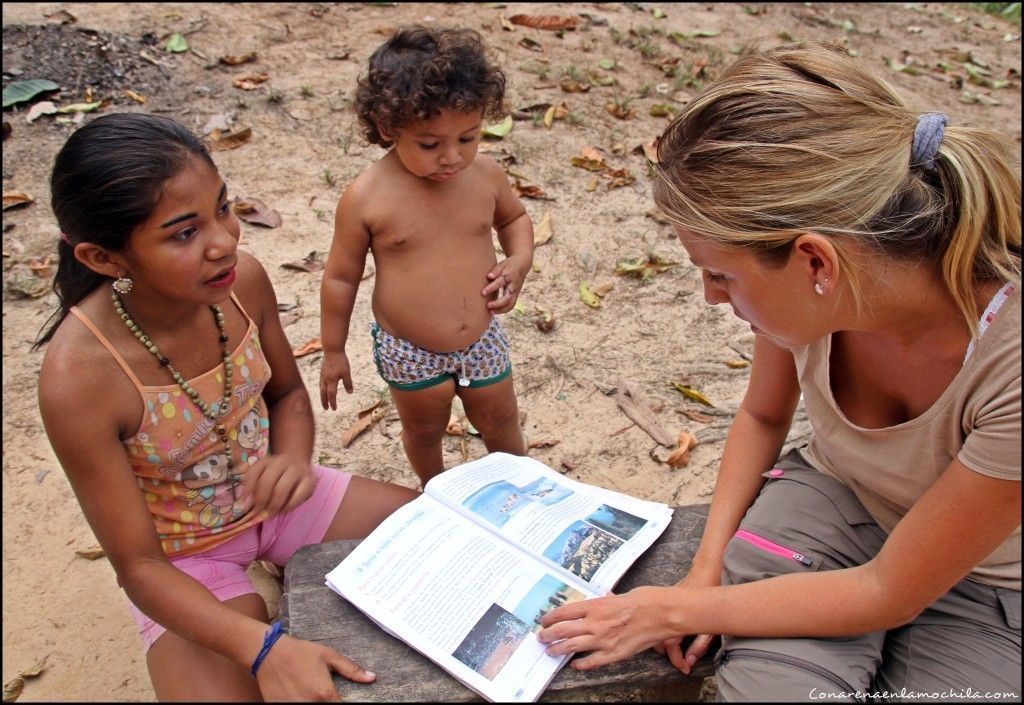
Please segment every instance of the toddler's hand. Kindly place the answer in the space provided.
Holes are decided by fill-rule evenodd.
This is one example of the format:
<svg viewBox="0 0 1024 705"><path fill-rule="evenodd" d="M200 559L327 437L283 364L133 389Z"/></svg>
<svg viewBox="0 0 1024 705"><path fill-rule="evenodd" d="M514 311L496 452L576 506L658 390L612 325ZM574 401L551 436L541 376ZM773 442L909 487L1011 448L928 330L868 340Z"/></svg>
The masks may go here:
<svg viewBox="0 0 1024 705"><path fill-rule="evenodd" d="M325 352L321 363L320 386L320 396L323 409L336 410L337 389L339 380L343 383L346 393L351 394L353 390L349 361L345 352Z"/></svg>
<svg viewBox="0 0 1024 705"><path fill-rule="evenodd" d="M482 294L485 298L492 299L487 302L487 307L495 314L505 313L512 309L515 305L522 288L527 272L524 268L520 268L515 261L515 257L508 257L497 264L486 276L491 281L482 289Z"/></svg>
<svg viewBox="0 0 1024 705"><path fill-rule="evenodd" d="M252 512L265 512L270 516L292 509L308 499L316 487L309 462L297 461L289 456L272 454L261 459L249 468L245 481L253 502Z"/></svg>

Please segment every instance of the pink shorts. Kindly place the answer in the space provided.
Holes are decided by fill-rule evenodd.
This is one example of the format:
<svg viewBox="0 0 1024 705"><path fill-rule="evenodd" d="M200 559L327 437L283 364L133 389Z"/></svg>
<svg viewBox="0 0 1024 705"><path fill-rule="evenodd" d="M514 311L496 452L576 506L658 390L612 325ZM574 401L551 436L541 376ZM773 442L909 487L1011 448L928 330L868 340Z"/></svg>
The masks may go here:
<svg viewBox="0 0 1024 705"><path fill-rule="evenodd" d="M284 566L299 548L322 541L341 504L351 478L349 473L313 464L312 468L316 479L316 487L312 495L302 504L285 513L273 516L222 544L208 550L171 560L173 565L205 586L222 602L242 595L257 592L246 570L255 559L267 560L278 566ZM143 613L129 600L129 605L139 630L145 653L166 630Z"/></svg>

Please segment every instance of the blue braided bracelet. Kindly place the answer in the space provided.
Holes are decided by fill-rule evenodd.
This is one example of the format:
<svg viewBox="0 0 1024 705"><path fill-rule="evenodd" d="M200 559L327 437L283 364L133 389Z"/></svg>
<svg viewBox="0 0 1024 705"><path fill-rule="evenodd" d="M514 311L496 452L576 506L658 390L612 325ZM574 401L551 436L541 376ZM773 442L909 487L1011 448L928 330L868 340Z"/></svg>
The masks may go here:
<svg viewBox="0 0 1024 705"><path fill-rule="evenodd" d="M274 621L270 629L265 636L262 648L251 667L251 674L255 677L258 669L269 652L271 648L284 633L282 625L280 621Z"/></svg>

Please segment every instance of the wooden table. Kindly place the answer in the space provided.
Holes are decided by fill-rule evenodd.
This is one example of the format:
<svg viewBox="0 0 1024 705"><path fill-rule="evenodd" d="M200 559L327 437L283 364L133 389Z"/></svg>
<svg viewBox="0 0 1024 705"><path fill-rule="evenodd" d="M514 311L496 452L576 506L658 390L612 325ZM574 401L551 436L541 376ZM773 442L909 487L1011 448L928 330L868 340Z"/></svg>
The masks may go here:
<svg viewBox="0 0 1024 705"><path fill-rule="evenodd" d="M440 702L480 701L480 697L424 656L386 632L325 585L325 575L346 557L360 541L352 540L310 545L299 550L286 568L279 617L291 635L335 648L378 675L374 684L357 684L337 676L333 680L343 700L369 702L427 701ZM711 650L688 677L673 668L665 657L649 650L627 660L588 672L574 671L568 664L558 672L540 701L617 701L640 693L644 700L696 701L704 677L712 675ZM672 585L688 570L702 534L707 515L708 504L675 508L673 519L666 531L623 577L615 591L620 593L641 585Z"/></svg>

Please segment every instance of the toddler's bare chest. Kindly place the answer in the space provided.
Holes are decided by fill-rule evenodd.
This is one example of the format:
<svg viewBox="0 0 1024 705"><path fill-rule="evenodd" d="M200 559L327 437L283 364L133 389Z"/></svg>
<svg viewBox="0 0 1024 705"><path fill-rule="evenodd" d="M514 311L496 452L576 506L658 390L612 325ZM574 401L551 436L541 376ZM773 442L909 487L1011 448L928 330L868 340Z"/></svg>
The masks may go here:
<svg viewBox="0 0 1024 705"><path fill-rule="evenodd" d="M427 247L447 249L476 248L482 243L490 245L495 203L493 199L482 194L460 199L425 198L422 194L413 193L393 199L389 204L375 207L368 216L367 223L371 237L371 247L376 251L411 251Z"/></svg>

